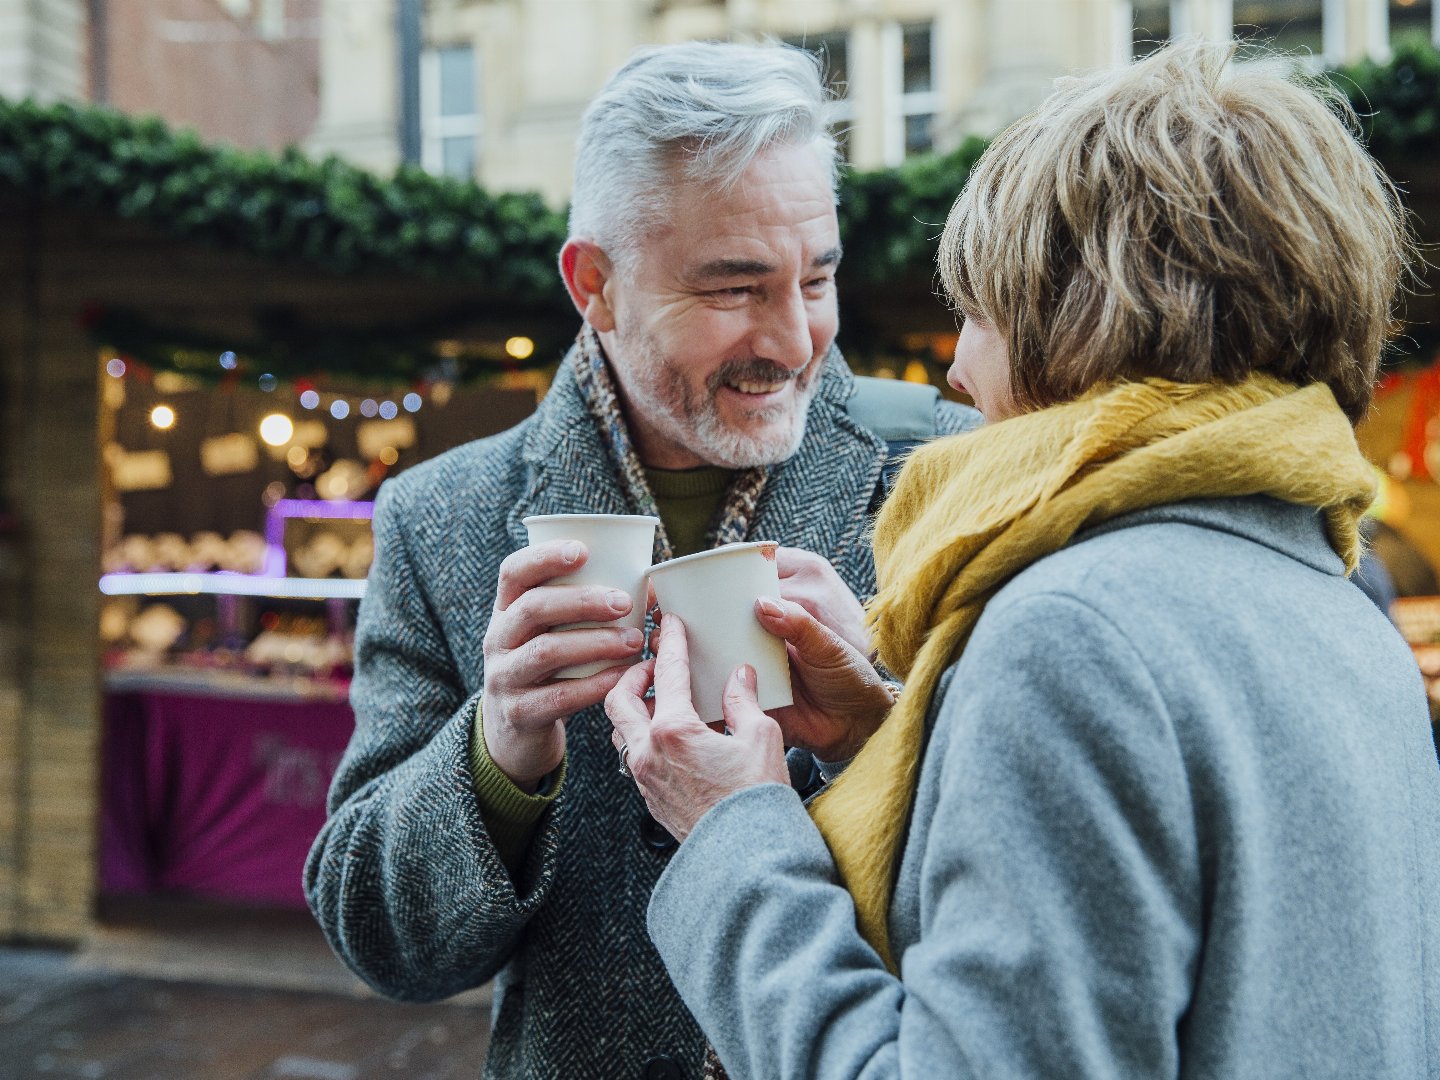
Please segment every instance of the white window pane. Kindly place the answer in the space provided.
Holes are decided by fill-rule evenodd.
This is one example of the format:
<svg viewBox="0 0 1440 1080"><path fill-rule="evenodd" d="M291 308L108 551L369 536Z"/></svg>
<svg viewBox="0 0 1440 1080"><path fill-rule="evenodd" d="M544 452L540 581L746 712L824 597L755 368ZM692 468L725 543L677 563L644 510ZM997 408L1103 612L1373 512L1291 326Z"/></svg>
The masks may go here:
<svg viewBox="0 0 1440 1080"><path fill-rule="evenodd" d="M1149 54L1170 38L1172 33L1171 16L1171 0L1136 0L1132 4L1133 17L1132 56L1138 58Z"/></svg>
<svg viewBox="0 0 1440 1080"><path fill-rule="evenodd" d="M826 85L837 98L842 99L848 95L849 84L848 75L848 36L843 30L782 38L785 43L810 51L819 58L823 77Z"/></svg>
<svg viewBox="0 0 1440 1080"><path fill-rule="evenodd" d="M927 152L933 148L933 114L905 116L905 155Z"/></svg>
<svg viewBox="0 0 1440 1080"><path fill-rule="evenodd" d="M932 56L932 36L930 23L904 27L902 41L902 84L904 93L928 92L933 89Z"/></svg>
<svg viewBox="0 0 1440 1080"><path fill-rule="evenodd" d="M467 135L466 137L446 138L441 140L442 171L444 175L465 179L473 178L475 172L476 160L476 139Z"/></svg>
<svg viewBox="0 0 1440 1080"><path fill-rule="evenodd" d="M439 68L439 116L471 115L476 112L474 51L467 45L437 49Z"/></svg>

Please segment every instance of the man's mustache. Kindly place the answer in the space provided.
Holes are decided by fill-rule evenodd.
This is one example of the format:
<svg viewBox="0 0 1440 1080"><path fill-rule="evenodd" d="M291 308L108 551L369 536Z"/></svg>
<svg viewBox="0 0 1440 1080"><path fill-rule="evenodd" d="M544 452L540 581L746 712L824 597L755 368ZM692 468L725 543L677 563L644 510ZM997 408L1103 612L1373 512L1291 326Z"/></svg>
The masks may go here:
<svg viewBox="0 0 1440 1080"><path fill-rule="evenodd" d="M707 379L708 388L713 392L725 384L739 382L780 383L800 379L809 369L809 365L798 369L791 369L772 361L756 358L751 360L726 362Z"/></svg>

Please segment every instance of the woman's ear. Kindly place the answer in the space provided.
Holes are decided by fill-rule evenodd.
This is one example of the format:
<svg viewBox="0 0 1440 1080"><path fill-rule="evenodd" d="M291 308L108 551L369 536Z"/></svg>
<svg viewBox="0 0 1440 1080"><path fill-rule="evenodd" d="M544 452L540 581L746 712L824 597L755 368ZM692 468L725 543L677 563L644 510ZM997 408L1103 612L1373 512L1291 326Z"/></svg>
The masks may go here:
<svg viewBox="0 0 1440 1080"><path fill-rule="evenodd" d="M612 281L614 271L610 260L603 250L591 240L571 237L562 247L559 258L561 274L577 310L596 332L603 333L614 331L615 317L605 286Z"/></svg>

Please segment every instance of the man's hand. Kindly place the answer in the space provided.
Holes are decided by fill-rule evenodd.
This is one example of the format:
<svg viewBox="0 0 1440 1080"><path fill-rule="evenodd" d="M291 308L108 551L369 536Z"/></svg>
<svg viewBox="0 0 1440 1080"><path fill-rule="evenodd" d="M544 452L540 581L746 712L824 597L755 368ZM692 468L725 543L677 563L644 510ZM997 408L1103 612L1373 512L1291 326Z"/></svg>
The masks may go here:
<svg viewBox="0 0 1440 1080"><path fill-rule="evenodd" d="M817 554L798 548L779 547L777 561L781 595L786 600L795 602L851 646L862 656L870 656L872 647L862 605L845 584L829 561Z"/></svg>
<svg viewBox="0 0 1440 1080"><path fill-rule="evenodd" d="M756 601L756 617L764 629L787 642L794 704L770 712L781 726L787 744L807 749L822 761L839 762L854 756L883 721L895 699L868 658L797 602L763 599Z"/></svg>
<svg viewBox="0 0 1440 1080"><path fill-rule="evenodd" d="M723 708L730 737L712 730L697 717L691 697L688 646L684 624L674 615L665 615L656 660L628 669L606 699L606 711L615 727L611 740L617 748L626 747L625 761L652 815L677 839L683 840L702 816L726 796L744 788L770 782L789 784L780 727L758 707L755 673L747 664L732 675L725 689ZM654 702L647 702L644 695L654 680Z"/></svg>
<svg viewBox="0 0 1440 1080"><path fill-rule="evenodd" d="M494 612L484 637L485 681L482 702L482 728L488 753L497 766L520 788L533 792L544 777L558 767L565 753L565 720L575 712L601 701L627 670L623 665L582 679L549 681L560 668L606 660L622 661L641 652L643 632L630 627L597 627L552 632L553 627L580 622L614 620L629 614L633 603L625 591L601 586L547 585L552 578L576 571L589 558L585 546L577 541L555 541L514 551L501 565Z"/></svg>

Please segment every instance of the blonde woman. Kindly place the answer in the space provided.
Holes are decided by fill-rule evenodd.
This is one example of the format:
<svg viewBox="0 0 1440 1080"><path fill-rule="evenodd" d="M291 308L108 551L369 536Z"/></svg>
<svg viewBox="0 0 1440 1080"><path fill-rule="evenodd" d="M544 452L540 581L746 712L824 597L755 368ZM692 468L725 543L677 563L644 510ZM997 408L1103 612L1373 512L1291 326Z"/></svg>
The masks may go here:
<svg viewBox="0 0 1440 1080"><path fill-rule="evenodd" d="M774 720L757 710L748 669L731 680L727 738L709 731L689 708L684 626L667 618L656 663L632 670L606 703L633 775L652 810L683 842L650 901L649 930L680 991L733 1077L1440 1078L1440 789L1419 675L1397 632L1348 579L1374 481L1351 430L1367 408L1408 242L1394 192L1323 95L1268 68L1229 65L1229 48L1190 44L1167 48L1126 69L1071 81L993 143L952 210L941 245L941 275L964 320L950 382L972 394L989 422L980 432L932 444L912 457L874 532L881 591L870 611L883 665L907 680L893 709L869 665L792 604L756 612L795 651L801 705ZM834 758L864 747L807 808L785 782L781 732Z"/></svg>

